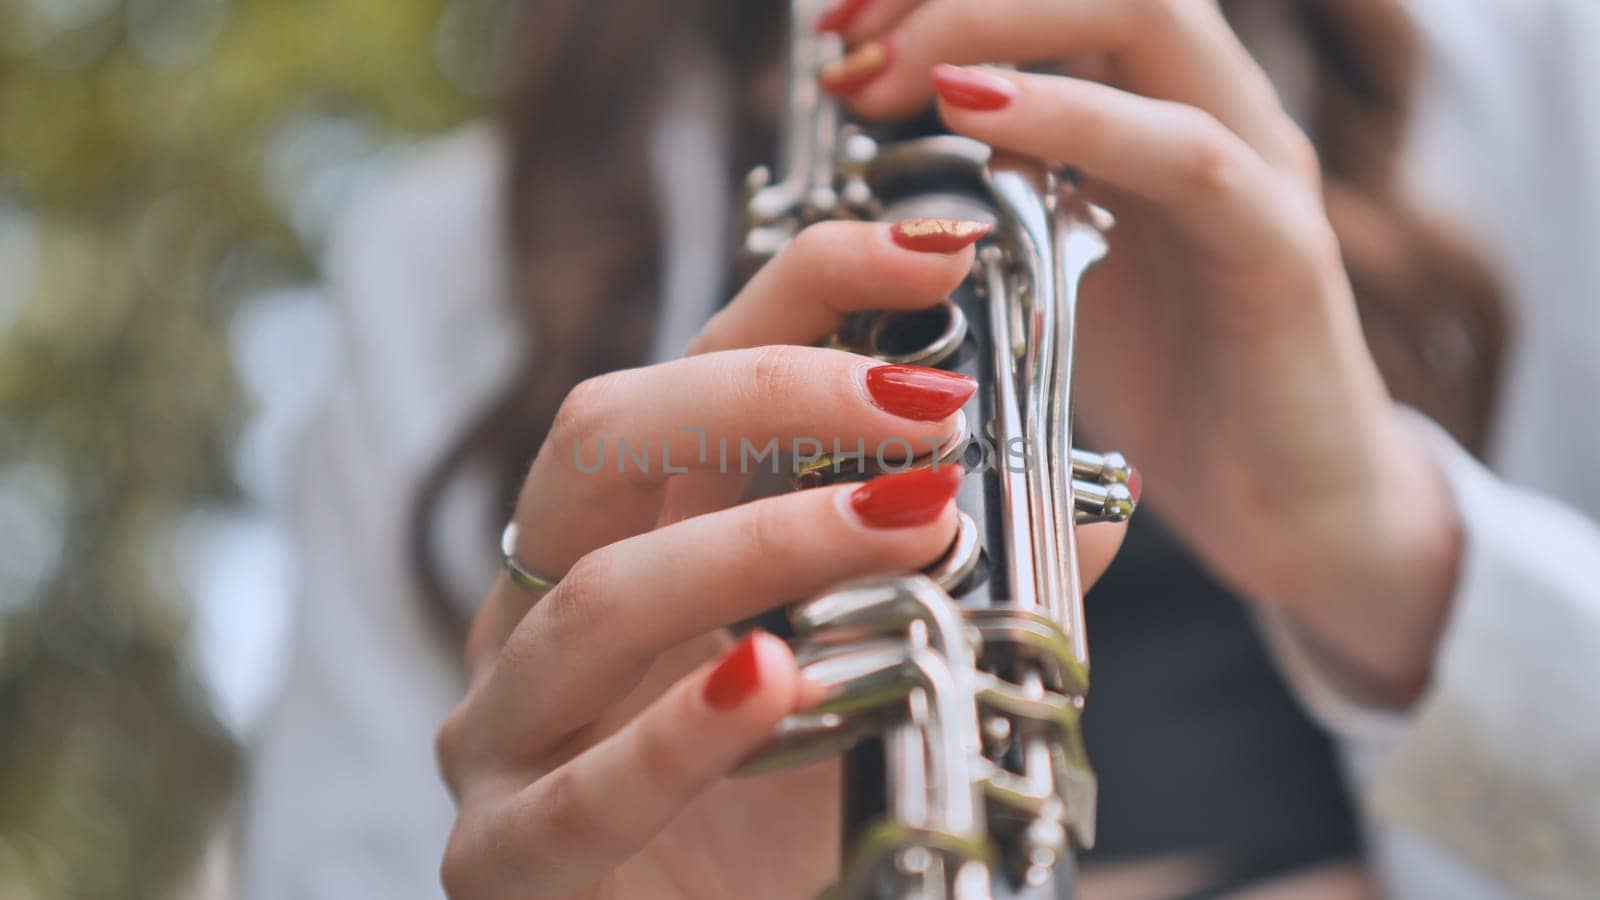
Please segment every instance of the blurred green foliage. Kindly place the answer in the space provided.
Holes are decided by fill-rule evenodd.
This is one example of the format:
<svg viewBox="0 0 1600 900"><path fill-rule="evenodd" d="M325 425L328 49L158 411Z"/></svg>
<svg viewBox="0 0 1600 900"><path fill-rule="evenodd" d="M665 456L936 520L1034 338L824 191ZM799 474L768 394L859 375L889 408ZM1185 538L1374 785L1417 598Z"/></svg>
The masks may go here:
<svg viewBox="0 0 1600 900"><path fill-rule="evenodd" d="M242 414L228 354L227 320L233 307L254 292L313 279L318 248L271 187L265 149L285 122L310 115L352 121L392 142L443 129L478 111L493 4L443 0L0 0L0 231L11 251L0 256L0 379L0 485L34 498L36 516L59 535L0 534L13 548L11 569L0 563L0 899L170 897L226 808L240 771L234 739L219 726L184 654L185 600L163 544L186 509L236 498L228 445Z"/></svg>

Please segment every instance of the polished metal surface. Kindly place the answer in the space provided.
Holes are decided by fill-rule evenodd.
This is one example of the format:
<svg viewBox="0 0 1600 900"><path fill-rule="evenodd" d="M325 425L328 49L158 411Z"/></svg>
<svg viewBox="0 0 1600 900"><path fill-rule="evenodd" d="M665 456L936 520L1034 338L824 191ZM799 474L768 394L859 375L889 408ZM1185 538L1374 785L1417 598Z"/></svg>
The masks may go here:
<svg viewBox="0 0 1600 900"><path fill-rule="evenodd" d="M560 579L548 578L535 573L520 562L516 555L520 535L518 526L514 521L508 523L502 531L501 546L502 564L512 582L527 591L537 596L542 596L555 589Z"/></svg>
<svg viewBox="0 0 1600 900"><path fill-rule="evenodd" d="M1078 286L1086 270L1105 255L1110 216L1080 199L1071 176L1038 161L1007 156L962 136L938 135L880 142L849 122L817 82L817 71L843 51L836 37L815 33L814 22L827 0L792 0L789 87L776 170L751 173L745 249L758 259L771 255L808 224L823 219L961 218L994 224L966 283L947 301L926 312L857 315L829 343L890 362L944 367L975 377L981 386L961 414L961 442L898 466L967 464L969 470L959 494L960 528L948 553L927 571L861 580L790 607L793 643L805 677L822 689L819 705L786 721L744 772L767 772L846 753L844 869L828 896L844 898L1040 898L1072 895L1073 850L1092 846L1097 785L1079 732L1090 672L1074 529L1081 523L1125 520L1134 510L1129 464L1118 453L1096 454L1072 448L1072 392ZM807 461L793 477L798 488L875 476L886 468L878 461L827 457Z"/></svg>

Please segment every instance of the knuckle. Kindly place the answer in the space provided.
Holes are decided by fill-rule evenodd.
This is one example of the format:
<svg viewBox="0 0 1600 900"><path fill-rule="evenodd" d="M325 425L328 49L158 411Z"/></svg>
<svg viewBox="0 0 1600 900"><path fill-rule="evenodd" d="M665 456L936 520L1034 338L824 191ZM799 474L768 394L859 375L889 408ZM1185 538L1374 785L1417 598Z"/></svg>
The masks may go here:
<svg viewBox="0 0 1600 900"><path fill-rule="evenodd" d="M675 740L666 727L648 727L638 729L637 740L633 762L639 776L648 783L658 785L670 785L682 783L689 778L692 771L692 764L683 741Z"/></svg>
<svg viewBox="0 0 1600 900"><path fill-rule="evenodd" d="M614 607L614 566L603 549L590 552L578 560L556 588L535 607L543 620L547 639L556 642L592 632L607 621Z"/></svg>
<svg viewBox="0 0 1600 900"><path fill-rule="evenodd" d="M1181 179L1192 189L1208 195L1220 196L1237 190L1246 160L1239 140L1208 112L1186 106L1180 116L1178 131L1183 135L1184 151L1179 174Z"/></svg>
<svg viewBox="0 0 1600 900"><path fill-rule="evenodd" d="M1214 21L1222 18L1220 8L1215 0L1138 0L1133 6L1137 15L1143 18L1146 24L1169 24L1188 28L1192 28L1209 20Z"/></svg>
<svg viewBox="0 0 1600 900"><path fill-rule="evenodd" d="M1313 187L1320 186L1321 166L1319 155L1311 139L1298 127L1291 122L1286 122L1282 130L1283 151L1293 174Z"/></svg>
<svg viewBox="0 0 1600 900"><path fill-rule="evenodd" d="M453 795L459 796L459 774L461 767L461 753L464 740L465 718L464 706L457 706L449 713L441 724L435 738L435 760Z"/></svg>
<svg viewBox="0 0 1600 900"><path fill-rule="evenodd" d="M1137 0L1128 7L1134 19L1142 24L1165 23L1186 14L1194 4L1194 0Z"/></svg>
<svg viewBox="0 0 1600 900"><path fill-rule="evenodd" d="M756 408L782 402L806 385L808 375L795 348L780 346L771 346L753 350L749 363L749 374L745 382L748 386L748 399Z"/></svg>
<svg viewBox="0 0 1600 900"><path fill-rule="evenodd" d="M1298 224L1286 228L1283 233L1285 241L1293 257L1307 262L1314 274L1323 279L1342 270L1342 250L1337 233L1325 216L1317 215L1306 215L1297 218Z"/></svg>
<svg viewBox="0 0 1600 900"><path fill-rule="evenodd" d="M620 377L616 372L588 378L576 384L563 400L552 423L551 434L564 439L580 439L595 432L605 417L605 409Z"/></svg>
<svg viewBox="0 0 1600 900"><path fill-rule="evenodd" d="M811 224L797 233L773 262L772 279L767 288L784 293L794 292L802 287L840 278L848 269L843 263L843 257L851 252L850 248L856 243L852 230L859 227L860 223L838 220L831 220Z"/></svg>
<svg viewBox="0 0 1600 900"><path fill-rule="evenodd" d="M467 663L469 672L477 672L479 668L492 658L506 637L497 629L496 616L497 610L492 595L482 603L464 640L463 658Z"/></svg>
<svg viewBox="0 0 1600 900"><path fill-rule="evenodd" d="M945 16L942 23L948 34L962 36L962 40L980 43L988 43L995 26L995 18L993 10L992 0L958 0L945 8Z"/></svg>
<svg viewBox="0 0 1600 900"><path fill-rule="evenodd" d="M748 558L753 568L769 566L772 560L790 558L794 553L795 524L787 514L786 505L782 503L770 502L750 505L750 517L746 531Z"/></svg>
<svg viewBox="0 0 1600 900"><path fill-rule="evenodd" d="M446 896L454 900L470 896L473 892L476 876L484 868L470 847L469 832L465 818L460 818L450 834L440 865L440 881Z"/></svg>
<svg viewBox="0 0 1600 900"><path fill-rule="evenodd" d="M530 840L526 843L530 846L545 846L550 855L559 856L558 846L600 849L618 846L621 838L597 813L593 806L586 801L569 767L560 767L540 779L537 798L531 805Z"/></svg>
<svg viewBox="0 0 1600 900"><path fill-rule="evenodd" d="M787 260L805 265L814 265L819 258L831 255L837 239L848 227L848 223L841 221L825 221L812 224L801 230L791 241L783 253Z"/></svg>

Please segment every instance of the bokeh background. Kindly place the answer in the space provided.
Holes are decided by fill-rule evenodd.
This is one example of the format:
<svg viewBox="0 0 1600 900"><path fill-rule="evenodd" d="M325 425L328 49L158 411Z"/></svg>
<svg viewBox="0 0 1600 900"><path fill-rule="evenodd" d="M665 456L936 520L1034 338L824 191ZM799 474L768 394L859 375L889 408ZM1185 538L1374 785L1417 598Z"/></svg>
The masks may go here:
<svg viewBox="0 0 1600 900"><path fill-rule="evenodd" d="M238 749L257 725L282 671L293 564L272 524L282 446L328 373L335 334L316 276L327 234L346 206L421 139L480 113L487 101L505 0L0 0L0 898L228 897L231 801L241 772Z"/></svg>

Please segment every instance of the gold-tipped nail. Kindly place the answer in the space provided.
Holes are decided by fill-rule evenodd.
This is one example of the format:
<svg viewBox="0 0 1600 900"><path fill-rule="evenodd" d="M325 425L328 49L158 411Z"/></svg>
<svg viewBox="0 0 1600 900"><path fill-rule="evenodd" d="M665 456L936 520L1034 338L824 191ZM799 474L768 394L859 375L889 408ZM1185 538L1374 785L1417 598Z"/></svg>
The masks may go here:
<svg viewBox="0 0 1600 900"><path fill-rule="evenodd" d="M844 57L824 67L818 76L823 87L836 94L846 94L854 92L878 76L890 65L893 55L891 45L885 41L874 41L859 46Z"/></svg>
<svg viewBox="0 0 1600 900"><path fill-rule="evenodd" d="M891 236L896 244L907 249L924 252L950 253L970 245L989 233L993 227L983 222L950 218L915 218L896 223L891 229Z"/></svg>

